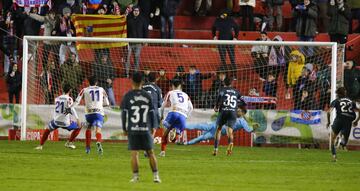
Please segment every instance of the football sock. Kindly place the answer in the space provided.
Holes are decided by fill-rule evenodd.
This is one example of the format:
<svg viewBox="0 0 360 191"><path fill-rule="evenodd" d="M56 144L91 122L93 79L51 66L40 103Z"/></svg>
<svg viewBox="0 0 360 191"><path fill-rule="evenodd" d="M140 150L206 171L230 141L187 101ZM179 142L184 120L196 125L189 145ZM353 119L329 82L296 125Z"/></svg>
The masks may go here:
<svg viewBox="0 0 360 191"><path fill-rule="evenodd" d="M42 136L40 141L40 145L43 145L46 141L48 138L49 133L50 135L50 130L48 129L47 128L44 132L43 136Z"/></svg>
<svg viewBox="0 0 360 191"><path fill-rule="evenodd" d="M75 129L71 134L70 139L69 137L69 142L73 142L80 132L81 129L79 128L80 129Z"/></svg>
<svg viewBox="0 0 360 191"><path fill-rule="evenodd" d="M343 138L340 143L340 146L341 144L344 148L347 144L348 142L348 139L347 138Z"/></svg>
<svg viewBox="0 0 360 191"><path fill-rule="evenodd" d="M217 149L218 147L219 141L216 139L214 142L214 149Z"/></svg>
<svg viewBox="0 0 360 191"><path fill-rule="evenodd" d="M157 171L153 171L153 176L158 176L158 171L156 170Z"/></svg>
<svg viewBox="0 0 360 191"><path fill-rule="evenodd" d="M175 139L173 140L172 141L172 142L176 142L179 138L179 134L176 133Z"/></svg>
<svg viewBox="0 0 360 191"><path fill-rule="evenodd" d="M332 155L336 155L336 151L334 143L333 145L332 143L331 148Z"/></svg>
<svg viewBox="0 0 360 191"><path fill-rule="evenodd" d="M167 140L168 142L168 137L167 136L163 136L162 138L161 147L161 151L165 151L166 150Z"/></svg>
<svg viewBox="0 0 360 191"><path fill-rule="evenodd" d="M229 149L231 150L233 147L233 143L231 143L233 142L229 143L228 148Z"/></svg>
<svg viewBox="0 0 360 191"><path fill-rule="evenodd" d="M102 134L100 133L96 133L96 136L97 142L102 142Z"/></svg>
<svg viewBox="0 0 360 191"><path fill-rule="evenodd" d="M165 151L166 149L166 147L167 143L163 142L162 141L161 147L161 151Z"/></svg>
<svg viewBox="0 0 360 191"><path fill-rule="evenodd" d="M90 147L91 141L91 129L87 129L85 134L86 138L86 147Z"/></svg>

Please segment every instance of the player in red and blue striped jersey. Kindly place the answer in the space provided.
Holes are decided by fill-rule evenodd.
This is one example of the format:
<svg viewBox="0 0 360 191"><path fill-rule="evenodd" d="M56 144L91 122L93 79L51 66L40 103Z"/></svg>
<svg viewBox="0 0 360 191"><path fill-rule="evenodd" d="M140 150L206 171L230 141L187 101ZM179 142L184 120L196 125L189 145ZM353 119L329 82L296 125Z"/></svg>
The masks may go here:
<svg viewBox="0 0 360 191"><path fill-rule="evenodd" d="M162 105L161 110L161 119L163 119L164 111L165 107L170 104L170 110L165 120L163 120L163 124L166 129L163 135L162 139L160 156L164 157L165 155L166 146L168 141L168 136L171 130L175 128L177 137L185 128L186 126L186 118L189 116L193 109L193 106L189 97L186 93L181 90L181 80L176 80L172 80L172 90L168 92Z"/></svg>
<svg viewBox="0 0 360 191"><path fill-rule="evenodd" d="M108 97L105 91L102 87L97 86L97 78L93 76L89 78L90 86L82 89L77 98L73 106L79 105L82 98L84 95L85 105L85 116L87 124L87 128L85 136L86 140L86 153L90 153L91 137L91 128L95 128L97 142L96 142L98 154L102 154L103 152L102 143L101 145L102 139L101 129L104 122L104 106L109 106L109 102Z"/></svg>
<svg viewBox="0 0 360 191"><path fill-rule="evenodd" d="M79 133L81 129L81 124L75 109L70 106L73 104L73 100L69 95L71 91L71 88L69 84L64 84L63 87L63 94L55 98L55 103L56 107L55 107L53 116L53 120L49 122L48 127L45 131L40 140L40 145L35 148L38 150L42 150L44 144L48 138L49 134L54 130L60 128L62 128L72 132L68 141L66 142L65 147L66 147L74 149L77 147L73 144L73 142ZM71 116L75 117L76 121L72 120Z"/></svg>

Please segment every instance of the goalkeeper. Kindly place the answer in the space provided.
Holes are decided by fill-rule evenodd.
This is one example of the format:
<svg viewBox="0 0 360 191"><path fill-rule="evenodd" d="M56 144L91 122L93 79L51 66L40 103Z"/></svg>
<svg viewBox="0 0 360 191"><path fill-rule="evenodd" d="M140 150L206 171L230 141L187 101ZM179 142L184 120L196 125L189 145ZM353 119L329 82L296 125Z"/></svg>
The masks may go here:
<svg viewBox="0 0 360 191"><path fill-rule="evenodd" d="M203 134L187 142L182 143L185 145L191 145L207 140L214 139L216 131L216 122L213 122L209 123L191 124L187 125L185 129L190 130L195 130L193 129L202 130ZM233 130L234 132L238 130L243 129L247 132L252 132L257 128L260 126L256 123L251 128L248 124L244 117L246 111L242 110L238 110L238 117L234 126ZM226 129L224 126L221 131L222 136L227 134Z"/></svg>

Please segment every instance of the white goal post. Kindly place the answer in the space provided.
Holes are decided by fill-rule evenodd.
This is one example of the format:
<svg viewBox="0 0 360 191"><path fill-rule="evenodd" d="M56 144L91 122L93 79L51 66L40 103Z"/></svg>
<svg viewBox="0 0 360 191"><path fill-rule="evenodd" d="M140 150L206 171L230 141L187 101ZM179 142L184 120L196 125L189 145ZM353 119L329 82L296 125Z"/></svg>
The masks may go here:
<svg viewBox="0 0 360 191"><path fill-rule="evenodd" d="M211 40L200 40L178 39L150 39L116 38L106 38L84 37L55 37L33 36L24 36L23 41L22 83L22 87L21 118L21 140L26 140L27 122L27 117L28 113L27 108L28 102L27 98L28 94L28 82L30 75L28 71L29 56L29 48L33 42L39 42L43 41L80 42L100 42L113 43L117 42L122 43L133 43L156 44L158 45L165 44L196 45L207 45L211 46L222 45L248 46L276 46L319 47L324 47L331 48L331 100L334 100L336 98L335 91L338 84L339 86L339 80L341 84L343 79L336 79L339 77L337 73L338 71L338 64L339 60L338 56L339 48L337 43L331 42L309 42L287 41L247 41L239 40L233 41ZM216 71L212 69L208 71ZM333 113L332 118L335 117ZM191 46L186 48L192 48Z"/></svg>

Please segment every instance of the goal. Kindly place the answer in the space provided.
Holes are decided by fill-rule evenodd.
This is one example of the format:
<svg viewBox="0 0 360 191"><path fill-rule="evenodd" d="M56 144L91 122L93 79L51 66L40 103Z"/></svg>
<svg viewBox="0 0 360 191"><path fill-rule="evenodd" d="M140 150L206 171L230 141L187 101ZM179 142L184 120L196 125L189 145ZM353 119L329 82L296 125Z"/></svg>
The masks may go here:
<svg viewBox="0 0 360 191"><path fill-rule="evenodd" d="M326 144L329 140L329 131L325 128L326 120L325 110L331 100L335 99L335 88L343 84L343 47L339 47L336 43L324 42L250 41L189 40L173 39L144 39L71 37L43 37L25 36L23 43L23 70L21 128L21 138L25 141L27 129L41 129L45 127L50 119L54 107L53 99L61 93L61 85L66 82L71 84L73 88L71 95L74 99L82 88L88 85L87 78L93 75L98 77L100 86L104 87L111 97L112 107L106 109L107 118L105 123L104 134L105 139L121 140L126 138L121 135L119 104L124 94L131 88L130 77L134 71L155 72L157 77L156 82L161 88L164 94L170 89L169 80L175 78L183 79L183 90L189 94L196 109L187 122L191 124L215 122L216 115L213 109L218 91L223 85L223 78L234 78L232 85L240 91L247 104L248 111L246 117L250 127L257 123L260 127L255 130L256 138L250 142L256 144ZM202 133L198 131L188 131L183 139L190 139ZM80 118L84 121L84 109L82 105L77 108ZM248 136L239 138L239 143L250 137L245 133L239 131L238 136ZM59 132L60 137L67 132ZM356 144L355 140L351 139L352 143Z"/></svg>

